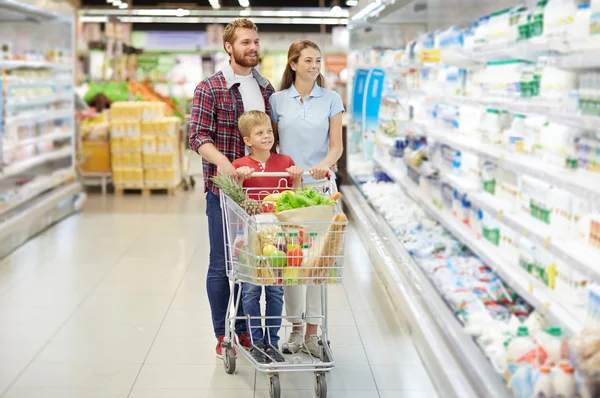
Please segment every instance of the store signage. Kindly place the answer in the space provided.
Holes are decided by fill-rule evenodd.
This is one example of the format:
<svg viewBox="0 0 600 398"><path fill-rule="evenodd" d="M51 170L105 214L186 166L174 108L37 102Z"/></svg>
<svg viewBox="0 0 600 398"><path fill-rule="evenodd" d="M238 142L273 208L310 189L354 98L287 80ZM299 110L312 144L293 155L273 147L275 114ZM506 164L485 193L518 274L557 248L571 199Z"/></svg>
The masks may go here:
<svg viewBox="0 0 600 398"><path fill-rule="evenodd" d="M363 107L364 117L363 139L364 141L363 148L365 160L372 160L374 152L376 133L379 127L379 113L381 102L384 82L385 72L381 69L372 69L369 74L367 80L366 91L363 99L364 103Z"/></svg>
<svg viewBox="0 0 600 398"><path fill-rule="evenodd" d="M337 75L343 70L347 67L347 54L329 54L324 57L325 64L325 68L327 71Z"/></svg>
<svg viewBox="0 0 600 398"><path fill-rule="evenodd" d="M352 107L352 113L349 128L349 132L348 137L350 137L350 141L348 144L351 154L360 151L360 147L363 129L363 115L364 97L367 84L367 79L370 73L370 70L364 69L358 69L355 74L353 86Z"/></svg>

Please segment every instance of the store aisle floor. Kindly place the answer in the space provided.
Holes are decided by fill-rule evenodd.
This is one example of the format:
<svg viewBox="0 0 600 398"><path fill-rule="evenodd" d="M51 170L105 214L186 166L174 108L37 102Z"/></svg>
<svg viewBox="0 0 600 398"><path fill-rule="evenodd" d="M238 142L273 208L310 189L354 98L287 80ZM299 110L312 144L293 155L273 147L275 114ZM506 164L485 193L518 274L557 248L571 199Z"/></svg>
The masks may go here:
<svg viewBox="0 0 600 398"><path fill-rule="evenodd" d="M227 375L214 354L215 344L205 286L208 251L207 231L203 197L199 189L195 194L181 193L174 198L127 196L122 198L91 196L83 213L69 218L27 244L0 263L0 398L268 398L268 380L240 358L236 376ZM344 286L330 289L331 340L337 365L328 377L330 398L429 398L435 396L432 385L404 328L390 312L381 283L358 236L351 229L347 246L347 263ZM281 375L282 397L314 397L314 376Z"/></svg>

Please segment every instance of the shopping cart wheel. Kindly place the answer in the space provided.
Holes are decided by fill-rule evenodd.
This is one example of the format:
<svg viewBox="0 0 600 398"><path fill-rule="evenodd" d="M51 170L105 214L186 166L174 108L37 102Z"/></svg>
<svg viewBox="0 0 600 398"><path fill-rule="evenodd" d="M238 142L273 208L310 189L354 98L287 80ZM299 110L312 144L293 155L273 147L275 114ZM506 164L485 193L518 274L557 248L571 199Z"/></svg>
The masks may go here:
<svg viewBox="0 0 600 398"><path fill-rule="evenodd" d="M326 398L327 396L327 385L326 378L324 373L319 373L317 374L316 375L316 385L315 389L316 395L317 398Z"/></svg>
<svg viewBox="0 0 600 398"><path fill-rule="evenodd" d="M281 392L279 376L277 375L270 375L270 387L269 385L270 398L280 398Z"/></svg>
<svg viewBox="0 0 600 398"><path fill-rule="evenodd" d="M329 355L328 351L326 350L325 345L331 349L330 343L328 340L326 343L322 340L319 340L319 345L321 345L322 346L321 351L321 361L325 363L332 362L332 360Z"/></svg>
<svg viewBox="0 0 600 398"><path fill-rule="evenodd" d="M232 374L235 372L236 368L236 358L234 353L233 348L229 348L223 347L223 357L224 365L225 369L228 374Z"/></svg>

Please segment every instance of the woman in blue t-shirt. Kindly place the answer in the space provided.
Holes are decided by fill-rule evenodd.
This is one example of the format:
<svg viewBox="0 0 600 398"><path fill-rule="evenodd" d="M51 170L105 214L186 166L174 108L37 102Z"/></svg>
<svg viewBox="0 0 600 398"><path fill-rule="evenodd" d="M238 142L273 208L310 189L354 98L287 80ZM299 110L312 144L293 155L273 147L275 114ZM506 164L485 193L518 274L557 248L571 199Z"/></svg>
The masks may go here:
<svg viewBox="0 0 600 398"><path fill-rule="evenodd" d="M273 120L276 128L280 153L290 156L299 167L310 171L312 178L304 178L304 185L318 183L326 177L343 153L342 130L342 115L344 109L341 97L336 92L324 88L324 78L320 72L322 62L320 49L313 41L299 40L292 44L288 52L288 63L284 72L280 91L272 95L270 99ZM319 357L320 353L317 332L320 319L310 318L321 316L321 287L316 285L308 285L305 291L303 286L288 286L284 287L287 316L299 316L304 312L308 318L306 335L302 336L302 326L300 318L293 320L294 328L283 348L284 353L296 353L301 349L306 350L304 341L312 355Z"/></svg>

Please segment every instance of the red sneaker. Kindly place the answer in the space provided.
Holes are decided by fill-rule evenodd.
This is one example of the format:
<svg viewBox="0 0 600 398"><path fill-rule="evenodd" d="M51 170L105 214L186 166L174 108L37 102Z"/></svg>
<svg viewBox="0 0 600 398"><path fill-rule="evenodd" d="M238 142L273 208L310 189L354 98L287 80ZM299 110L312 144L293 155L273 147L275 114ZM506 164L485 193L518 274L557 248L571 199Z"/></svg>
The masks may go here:
<svg viewBox="0 0 600 398"><path fill-rule="evenodd" d="M218 338L218 342L216 348L216 354L217 358L221 359L223 358L222 353L222 344L225 336L223 335Z"/></svg>
<svg viewBox="0 0 600 398"><path fill-rule="evenodd" d="M249 349L252 347L250 335L248 332L246 332L239 337L239 341L243 348Z"/></svg>

